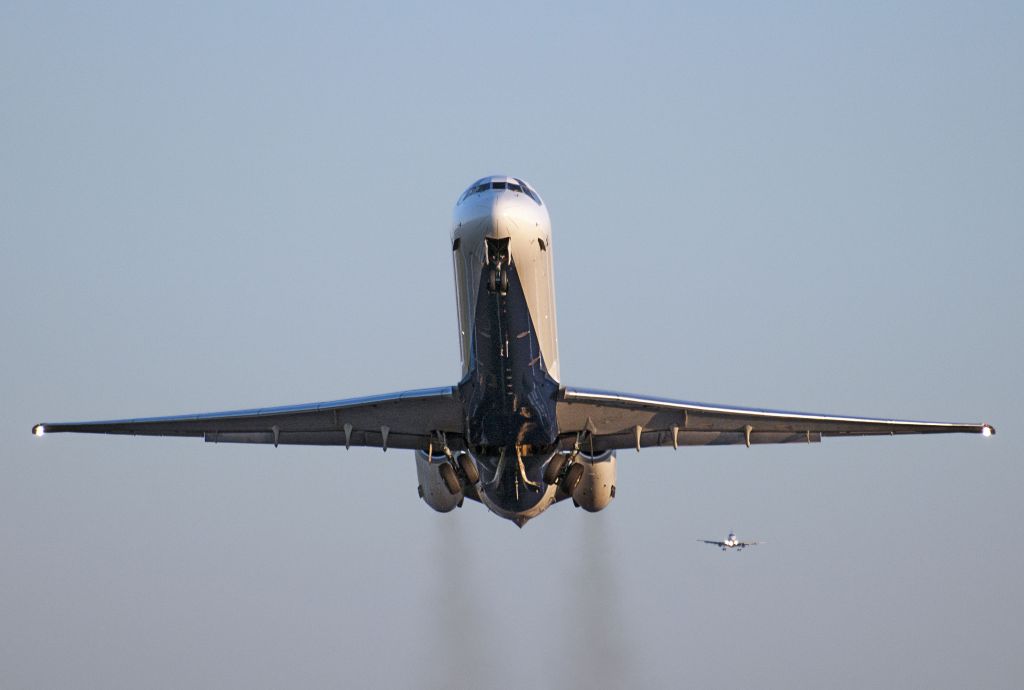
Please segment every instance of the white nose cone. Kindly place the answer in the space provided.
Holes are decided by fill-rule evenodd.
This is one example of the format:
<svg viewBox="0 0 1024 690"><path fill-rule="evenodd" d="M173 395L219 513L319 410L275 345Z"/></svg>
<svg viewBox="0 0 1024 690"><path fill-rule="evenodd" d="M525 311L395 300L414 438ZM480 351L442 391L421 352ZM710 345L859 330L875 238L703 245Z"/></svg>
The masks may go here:
<svg viewBox="0 0 1024 690"><path fill-rule="evenodd" d="M981 432L984 437L988 437L992 436L993 432L992 427L988 425L984 425Z"/></svg>
<svg viewBox="0 0 1024 690"><path fill-rule="evenodd" d="M45 428L42 424L38 424L33 427L33 434L38 437L42 437L45 433Z"/></svg>

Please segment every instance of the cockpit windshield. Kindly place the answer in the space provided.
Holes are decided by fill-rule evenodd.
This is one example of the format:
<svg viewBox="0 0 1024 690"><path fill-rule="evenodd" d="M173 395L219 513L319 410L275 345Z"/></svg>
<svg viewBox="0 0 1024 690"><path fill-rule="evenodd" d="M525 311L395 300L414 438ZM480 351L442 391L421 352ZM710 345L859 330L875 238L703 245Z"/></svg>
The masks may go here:
<svg viewBox="0 0 1024 690"><path fill-rule="evenodd" d="M523 180L513 178L509 180L498 180L486 179L479 181L466 190L457 203L460 204L468 198L479 193L491 190L505 190L520 194L525 194L531 198L537 205L542 205L540 198Z"/></svg>

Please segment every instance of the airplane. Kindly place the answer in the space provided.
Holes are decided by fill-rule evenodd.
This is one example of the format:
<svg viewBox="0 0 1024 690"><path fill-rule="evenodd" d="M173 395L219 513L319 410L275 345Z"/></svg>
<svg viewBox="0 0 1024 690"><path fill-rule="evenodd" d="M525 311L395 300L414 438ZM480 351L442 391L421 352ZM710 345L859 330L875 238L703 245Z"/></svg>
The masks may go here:
<svg viewBox="0 0 1024 690"><path fill-rule="evenodd" d="M533 187L521 178L496 175L478 179L460 195L454 207L450 241L455 281L462 377L456 385L305 404L163 417L34 425L33 433L75 432L152 436L198 437L213 443L325 445L408 449L414 451L419 495L434 511L449 512L469 498L520 527L554 504L568 499L591 513L604 509L616 495L616 453L627 448L814 443L825 437L950 433L994 434L990 424L926 422L829 415L721 405L566 386L561 383L556 325L552 231L547 205Z"/></svg>
<svg viewBox="0 0 1024 690"><path fill-rule="evenodd" d="M757 541L751 542L744 542L738 541L734 532L730 532L728 536L723 541L703 540L696 540L700 542L713 545L720 547L723 551L734 548L740 551L746 547L766 543Z"/></svg>

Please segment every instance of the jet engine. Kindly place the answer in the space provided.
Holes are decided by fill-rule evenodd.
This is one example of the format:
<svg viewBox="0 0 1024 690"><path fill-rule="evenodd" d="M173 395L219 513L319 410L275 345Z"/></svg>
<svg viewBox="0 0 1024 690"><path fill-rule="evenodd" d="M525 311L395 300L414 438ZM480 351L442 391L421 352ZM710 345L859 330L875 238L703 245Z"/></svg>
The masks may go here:
<svg viewBox="0 0 1024 690"><path fill-rule="evenodd" d="M449 488L450 482L454 481L454 485L458 486L458 481L454 474L454 470L443 454L430 456L422 450L417 450L415 454L417 474L419 483L418 491L420 496L430 507L439 512L446 513L461 505L464 498L461 488L454 492ZM448 472L452 473L450 478L446 479L442 472Z"/></svg>
<svg viewBox="0 0 1024 690"><path fill-rule="evenodd" d="M596 512L605 508L615 496L616 468L616 459L613 451L608 451L596 456L588 456L581 452L575 461L584 467L583 475L573 491L573 500L576 505L590 512Z"/></svg>

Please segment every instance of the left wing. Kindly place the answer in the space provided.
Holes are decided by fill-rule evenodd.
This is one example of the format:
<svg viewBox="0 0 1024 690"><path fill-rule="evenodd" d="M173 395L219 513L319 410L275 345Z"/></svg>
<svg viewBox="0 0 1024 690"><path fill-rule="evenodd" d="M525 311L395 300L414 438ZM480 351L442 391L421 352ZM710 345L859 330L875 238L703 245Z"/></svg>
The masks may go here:
<svg viewBox="0 0 1024 690"><path fill-rule="evenodd" d="M822 437L950 433L974 433L989 436L996 432L992 426L982 423L945 423L841 416L716 405L578 388L563 388L559 393L556 410L560 433L587 435L593 452L654 446L755 444L770 443L819 442Z"/></svg>
<svg viewBox="0 0 1024 690"><path fill-rule="evenodd" d="M719 541L701 540L697 540L697 541L713 545L720 547L724 547L725 545L723 542Z"/></svg>
<svg viewBox="0 0 1024 690"><path fill-rule="evenodd" d="M33 434L68 432L135 435L200 437L209 442L364 446L389 448L427 449L429 443L439 441L438 434L444 434L450 447L456 450L462 448L463 406L452 386L308 404L162 417L71 423L42 423L33 427Z"/></svg>

